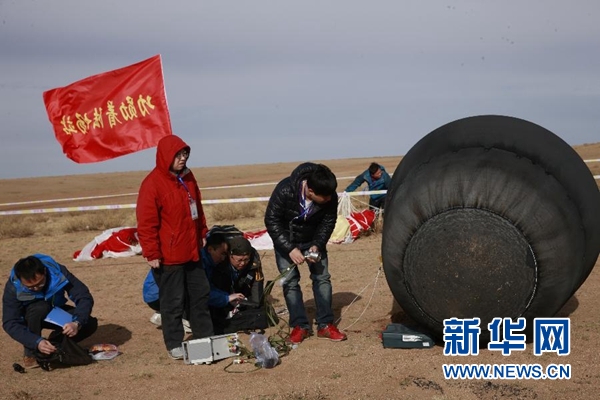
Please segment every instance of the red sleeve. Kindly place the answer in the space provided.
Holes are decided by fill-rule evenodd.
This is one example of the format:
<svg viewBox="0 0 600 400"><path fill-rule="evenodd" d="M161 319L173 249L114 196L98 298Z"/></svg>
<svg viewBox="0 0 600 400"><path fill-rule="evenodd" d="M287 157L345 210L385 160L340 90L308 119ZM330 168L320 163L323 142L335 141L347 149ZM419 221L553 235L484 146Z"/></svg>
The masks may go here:
<svg viewBox="0 0 600 400"><path fill-rule="evenodd" d="M138 236L142 251L142 255L149 261L162 259L162 255L160 249L159 231L160 221L160 206L157 199L156 190L151 180L145 179L140 188L138 196L136 208L137 228Z"/></svg>
<svg viewBox="0 0 600 400"><path fill-rule="evenodd" d="M206 237L208 230L205 215L203 210L201 193L197 185L196 187L196 193L198 200L198 205L197 203L198 209L198 229L200 233L200 241ZM200 243L200 248L202 247L202 243Z"/></svg>

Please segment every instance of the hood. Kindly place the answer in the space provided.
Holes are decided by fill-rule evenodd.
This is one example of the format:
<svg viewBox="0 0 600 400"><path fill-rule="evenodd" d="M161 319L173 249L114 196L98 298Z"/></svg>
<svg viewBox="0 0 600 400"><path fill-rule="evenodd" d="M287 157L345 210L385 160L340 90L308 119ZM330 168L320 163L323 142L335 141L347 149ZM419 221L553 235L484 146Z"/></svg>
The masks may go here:
<svg viewBox="0 0 600 400"><path fill-rule="evenodd" d="M189 153L190 148L182 139L175 135L171 135L161 138L157 146L156 161L156 167L163 172L168 173L172 164L176 154L181 150L185 148Z"/></svg>
<svg viewBox="0 0 600 400"><path fill-rule="evenodd" d="M41 254L34 254L34 257L40 259L46 268L47 282L46 287L44 291L32 291L26 288L16 276L14 272L14 266L11 271L9 279L16 289L17 297L18 301L31 301L35 299L43 299L48 300L69 283L65 276L61 273L60 266L51 257Z"/></svg>

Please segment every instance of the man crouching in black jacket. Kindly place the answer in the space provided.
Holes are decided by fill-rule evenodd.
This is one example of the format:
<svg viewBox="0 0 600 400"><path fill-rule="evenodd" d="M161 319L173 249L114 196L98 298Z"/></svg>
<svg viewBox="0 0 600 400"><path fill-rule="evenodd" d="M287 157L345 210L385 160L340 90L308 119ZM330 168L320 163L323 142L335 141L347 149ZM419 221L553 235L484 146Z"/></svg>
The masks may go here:
<svg viewBox="0 0 600 400"><path fill-rule="evenodd" d="M263 295L264 289L264 277L259 255L248 240L241 236L237 236L228 239L229 255L224 261L215 266L206 263L205 268L211 287L209 301L209 305L215 334L230 333L245 330L265 329L269 326L265 311Z"/></svg>
<svg viewBox="0 0 600 400"><path fill-rule="evenodd" d="M340 332L333 323L332 298L332 290L327 257L326 245L335 227L337 216L338 197L336 192L337 182L335 175L327 166L321 164L305 163L298 166L291 175L278 183L271 196L265 214L265 225L274 244L276 261L279 271L283 272L295 264L299 266L306 260L309 268L316 308L317 337L336 341L346 340L346 334ZM305 310L301 288L299 284L300 274L299 268L294 268L286 275L283 290L290 317L289 323L292 328L290 340L294 345L313 334ZM318 257L304 257L306 251Z"/></svg>

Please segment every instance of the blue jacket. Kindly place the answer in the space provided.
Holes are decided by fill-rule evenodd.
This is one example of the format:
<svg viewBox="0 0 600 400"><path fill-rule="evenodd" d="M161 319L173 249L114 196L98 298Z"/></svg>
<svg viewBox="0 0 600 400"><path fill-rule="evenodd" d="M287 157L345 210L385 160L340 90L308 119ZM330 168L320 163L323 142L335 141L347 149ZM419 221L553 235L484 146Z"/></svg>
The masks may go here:
<svg viewBox="0 0 600 400"><path fill-rule="evenodd" d="M159 300L159 289L157 285L153 275L152 270L149 270L147 275L143 284L143 288L142 292L143 296L144 303L150 303L154 301Z"/></svg>
<svg viewBox="0 0 600 400"><path fill-rule="evenodd" d="M28 329L24 318L26 307L33 302L45 301L56 307L61 307L65 305L68 297L76 305L73 314L73 320L85 325L88 321L93 307L94 301L89 289L63 266L49 256L41 254L32 255L42 261L46 269L47 282L45 290L36 292L27 289L14 274L14 268L10 271L10 276L5 286L3 297L3 313L2 318L3 328L11 338L31 349L35 349L43 338Z"/></svg>
<svg viewBox="0 0 600 400"><path fill-rule="evenodd" d="M214 286L213 281L212 283L213 276L216 266L212 258L205 247L201 250L202 263L203 267L207 275L210 285L210 291L208 303L210 307L220 308L225 307L229 304L229 293L218 288Z"/></svg>
<svg viewBox="0 0 600 400"><path fill-rule="evenodd" d="M385 169L384 166L380 165L380 168L382 172L382 176L378 180L373 180L370 174L368 169L356 177L354 181L344 190L347 192L353 192L358 188L365 182L367 182L369 191L382 190L387 190L389 187L391 182L391 178ZM386 194L374 194L370 196L371 200L375 201L386 196Z"/></svg>
<svg viewBox="0 0 600 400"><path fill-rule="evenodd" d="M226 307L229 303L229 293L216 288L212 283L211 278L214 270L216 266L205 246L201 251L202 265L207 275L209 282L211 282L211 287L208 306L217 307ZM144 282L142 291L144 302L148 303L159 300L159 289L151 270L148 273Z"/></svg>

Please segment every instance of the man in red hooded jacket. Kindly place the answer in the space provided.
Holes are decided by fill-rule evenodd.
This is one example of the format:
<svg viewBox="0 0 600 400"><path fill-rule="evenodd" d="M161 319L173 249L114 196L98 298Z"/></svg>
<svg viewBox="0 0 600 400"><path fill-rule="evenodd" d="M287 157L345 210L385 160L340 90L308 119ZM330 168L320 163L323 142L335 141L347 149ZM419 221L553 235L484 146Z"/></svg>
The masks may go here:
<svg viewBox="0 0 600 400"><path fill-rule="evenodd" d="M201 261L201 252L207 231L206 222L201 203L201 196L194 174L185 166L190 154L190 147L179 137L172 135L161 139L157 145L156 166L142 182L139 192L136 211L138 235L143 255L152 269L156 281L159 287L160 307L163 335L169 356L174 359L183 359L182 343L184 336L182 321L185 297L188 298L190 309L189 319L194 339L213 336L213 327L208 306L210 286Z"/></svg>

